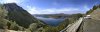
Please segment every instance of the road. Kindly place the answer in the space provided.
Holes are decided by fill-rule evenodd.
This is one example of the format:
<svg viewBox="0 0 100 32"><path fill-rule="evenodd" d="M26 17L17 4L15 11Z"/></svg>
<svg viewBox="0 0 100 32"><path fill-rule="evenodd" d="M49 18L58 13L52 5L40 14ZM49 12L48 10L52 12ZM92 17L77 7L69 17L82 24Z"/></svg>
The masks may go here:
<svg viewBox="0 0 100 32"><path fill-rule="evenodd" d="M0 32L27 32L27 31L20 31L10 30L6 29L8 30L2 29L0 29ZM31 32L29 30L28 32Z"/></svg>
<svg viewBox="0 0 100 32"><path fill-rule="evenodd" d="M77 21L73 23L68 25L66 28L59 32L76 32L78 28L82 22L83 18L79 18L79 20L77 20Z"/></svg>

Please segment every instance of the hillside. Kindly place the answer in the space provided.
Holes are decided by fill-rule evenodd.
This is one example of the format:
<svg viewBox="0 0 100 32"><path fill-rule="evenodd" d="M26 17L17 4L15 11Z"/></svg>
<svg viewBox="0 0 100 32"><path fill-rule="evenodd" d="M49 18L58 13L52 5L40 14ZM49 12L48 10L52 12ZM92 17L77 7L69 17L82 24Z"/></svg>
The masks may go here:
<svg viewBox="0 0 100 32"><path fill-rule="evenodd" d="M25 10L17 5L18 4L12 3L6 3L8 4L4 4L3 6L6 11L8 11L8 16L6 17L8 20L15 21L17 24L26 28L28 28L29 25L33 23L37 23L40 22L36 19L30 14Z"/></svg>
<svg viewBox="0 0 100 32"><path fill-rule="evenodd" d="M27 12L27 11L22 8L15 3L9 3L5 4L0 4L0 29L4 30L5 32L5 28L7 31L7 29L10 30L23 31L32 31L30 32L40 30L44 24L42 22L41 23L39 19L38 21L35 17L34 19L34 16L33 16Z"/></svg>
<svg viewBox="0 0 100 32"><path fill-rule="evenodd" d="M100 27L99 29L100 25L100 14L99 16L100 12L100 5L95 6L98 7L96 9L92 11L89 15L92 15L90 17L92 18L90 19L84 19L82 24L78 30L77 32L100 32ZM94 7L93 6L93 8L94 8Z"/></svg>

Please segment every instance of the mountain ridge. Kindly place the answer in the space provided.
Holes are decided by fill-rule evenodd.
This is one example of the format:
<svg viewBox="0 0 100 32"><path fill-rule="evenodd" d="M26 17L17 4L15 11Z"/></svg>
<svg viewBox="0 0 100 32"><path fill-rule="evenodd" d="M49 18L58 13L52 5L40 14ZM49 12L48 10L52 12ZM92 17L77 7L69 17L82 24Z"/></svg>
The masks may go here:
<svg viewBox="0 0 100 32"><path fill-rule="evenodd" d="M26 28L28 28L29 25L33 23L38 23L39 21L35 18L33 17L35 16L33 16L21 7L19 6L15 3L6 3L8 4L4 4L3 7L7 12L8 10L8 16L6 18L9 20L15 21L17 24Z"/></svg>

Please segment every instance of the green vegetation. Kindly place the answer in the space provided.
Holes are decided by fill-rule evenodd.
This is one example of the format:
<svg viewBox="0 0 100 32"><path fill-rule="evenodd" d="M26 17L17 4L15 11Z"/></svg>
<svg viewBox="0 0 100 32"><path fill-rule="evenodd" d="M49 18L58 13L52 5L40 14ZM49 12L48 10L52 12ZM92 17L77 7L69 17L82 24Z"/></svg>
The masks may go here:
<svg viewBox="0 0 100 32"><path fill-rule="evenodd" d="M83 17L83 14L77 13L79 14L75 14L71 15L69 19L68 20L70 21L69 24L73 23L81 17Z"/></svg>
<svg viewBox="0 0 100 32"><path fill-rule="evenodd" d="M93 8L86 12L87 15L91 13L98 8L97 6L93 6Z"/></svg>
<svg viewBox="0 0 100 32"><path fill-rule="evenodd" d="M39 21L36 19L30 14L25 10L18 6L17 4L13 3L7 3L9 4L5 4L2 6L6 8L3 8L9 12L6 18L9 20L15 21L18 25L24 27L24 28L28 28L30 24L34 23L38 23ZM12 8L12 6L13 6L13 7Z"/></svg>
<svg viewBox="0 0 100 32"><path fill-rule="evenodd" d="M16 30L20 30L21 26L17 25L19 24L16 24L15 20L14 22L12 21L10 21L4 18L6 17L8 12L4 9L2 4L0 4L0 29L7 29Z"/></svg>
<svg viewBox="0 0 100 32"><path fill-rule="evenodd" d="M25 28L20 26L14 21L14 22L11 21L7 23L8 27L8 29L13 30L17 30L15 31L19 30L21 31L25 30Z"/></svg>
<svg viewBox="0 0 100 32"><path fill-rule="evenodd" d="M8 25L6 25L8 21L4 18L7 14L6 13L8 12L4 12L6 11L2 8L2 5L0 5L0 28L5 29L3 28L8 28L6 26ZM4 11L2 11L3 9Z"/></svg>
<svg viewBox="0 0 100 32"><path fill-rule="evenodd" d="M67 27L67 25L72 23L79 19L79 18L83 16L83 14L74 14L72 15L68 18L67 18L61 23L56 27L51 26L47 25L43 26L44 31L47 32L58 32Z"/></svg>
<svg viewBox="0 0 100 32"><path fill-rule="evenodd" d="M62 23L55 27L46 25L45 27L44 25L45 32L58 32L65 28L66 27L67 27L69 21L67 20L63 21Z"/></svg>
<svg viewBox="0 0 100 32"><path fill-rule="evenodd" d="M42 23L42 20L39 20L35 18L25 10L18 6L14 3L10 3L12 4L9 3L8 4L0 5L0 29L4 29L17 30L15 31L19 30L24 31L25 30L29 32L29 31L32 32L58 32L65 28L65 26L66 28L68 24L72 23L78 19L79 18L83 16L82 14L74 14L72 15L68 18L67 18L61 23L57 26L56 27L47 25L44 23ZM53 15L52 17L55 17L56 18L56 17L56 16ZM62 16L57 16L57 17L58 18ZM12 6L13 6L13 7L12 8Z"/></svg>
<svg viewBox="0 0 100 32"><path fill-rule="evenodd" d="M33 17L34 17L29 14L28 12L22 9L19 6L16 6L16 4L12 3L12 4L0 4L0 29L10 29L10 30L16 30L17 31L17 30L20 30L20 31L27 30L27 31L34 31L35 29L37 29L43 26L43 23ZM14 7L11 7L12 5L14 5ZM14 7L16 7L15 9ZM20 8L20 9L19 8ZM10 21L9 21L10 20ZM33 23L33 24L32 23ZM35 24L36 23L36 24ZM36 25L36 26L35 26Z"/></svg>

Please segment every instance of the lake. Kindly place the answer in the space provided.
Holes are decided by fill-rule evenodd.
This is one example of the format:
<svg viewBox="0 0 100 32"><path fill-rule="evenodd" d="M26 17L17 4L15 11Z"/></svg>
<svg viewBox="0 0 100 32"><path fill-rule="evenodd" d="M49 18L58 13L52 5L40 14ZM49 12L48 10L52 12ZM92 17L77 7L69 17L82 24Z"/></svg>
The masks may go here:
<svg viewBox="0 0 100 32"><path fill-rule="evenodd" d="M64 19L63 18L59 18L55 19L56 18L51 18L39 17L35 17L40 20L41 20L45 23L51 26L58 26Z"/></svg>

